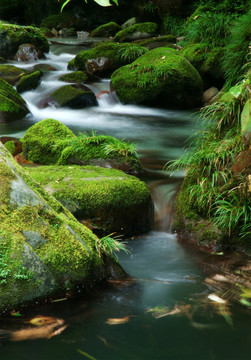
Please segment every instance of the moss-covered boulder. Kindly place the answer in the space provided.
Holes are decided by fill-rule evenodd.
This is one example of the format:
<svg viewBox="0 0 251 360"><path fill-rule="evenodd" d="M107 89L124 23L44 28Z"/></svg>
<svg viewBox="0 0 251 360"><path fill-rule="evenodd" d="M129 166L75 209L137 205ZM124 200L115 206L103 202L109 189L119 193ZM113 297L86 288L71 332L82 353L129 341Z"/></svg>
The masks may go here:
<svg viewBox="0 0 251 360"><path fill-rule="evenodd" d="M83 71L76 71L74 72L73 72L60 76L59 79L61 81L72 83L82 84L87 83L95 78L90 73Z"/></svg>
<svg viewBox="0 0 251 360"><path fill-rule="evenodd" d="M23 148L24 156L30 161L41 164L56 164L61 155L62 150L69 145L71 141L76 137L73 132L60 122L56 120L52 119L47 119L37 123L29 128L26 132L22 140L23 144Z"/></svg>
<svg viewBox="0 0 251 360"><path fill-rule="evenodd" d="M59 30L65 28L83 29L85 23L84 19L77 15L72 13L68 13L64 11L65 12L55 15L51 15L43 19L40 26L43 27L50 29L54 28L55 29Z"/></svg>
<svg viewBox="0 0 251 360"><path fill-rule="evenodd" d="M47 119L37 123L28 129L23 138L23 153L27 160L40 164L53 164L68 165L72 164L83 165L92 165L104 167L113 167L131 173L141 172L142 168L137 156L134 145L117 139L110 136L92 134L92 135L85 134L77 137L64 125L58 121L53 119Z"/></svg>
<svg viewBox="0 0 251 360"><path fill-rule="evenodd" d="M7 122L19 119L25 116L29 111L28 109L25 101L18 93L13 87L4 80L0 79L0 123Z"/></svg>
<svg viewBox="0 0 251 360"><path fill-rule="evenodd" d="M49 95L42 100L39 105L42 107L50 106L57 107L69 107L75 109L79 109L90 106L97 106L97 100L95 95L92 90L85 86L81 84L75 84L73 85L66 85L59 88L54 91Z"/></svg>
<svg viewBox="0 0 251 360"><path fill-rule="evenodd" d="M148 38L153 36L157 34L157 24L150 22L146 22L144 23L138 23L136 24L119 31L116 35L115 34L114 40L120 42L131 41L135 40Z"/></svg>
<svg viewBox="0 0 251 360"><path fill-rule="evenodd" d="M95 283L115 275L118 269L117 275L122 273L121 269L112 258L102 256L102 249L99 257L98 246L98 239L91 231L81 224L57 201L42 189L13 159L8 152L0 142L0 181L1 185L0 200L0 220L1 224L0 233L0 311L10 310L28 302L36 301L40 298L59 296L65 296L69 289L73 292L77 285L91 286Z"/></svg>
<svg viewBox="0 0 251 360"><path fill-rule="evenodd" d="M215 47L212 49L206 44L200 43L198 44L190 44L186 45L182 50L181 48L181 54L197 69L201 76L203 80L204 85L204 89L205 89L211 86L216 86L221 87L224 82L224 75L222 65L222 57L224 52L224 48L220 47Z"/></svg>
<svg viewBox="0 0 251 360"><path fill-rule="evenodd" d="M20 93L22 92L31 90L36 88L40 83L42 76L42 72L38 71L33 71L35 72L29 73L27 74L22 76L15 85L18 92Z"/></svg>
<svg viewBox="0 0 251 360"><path fill-rule="evenodd" d="M24 69L17 67L13 65L3 64L4 65L0 65L0 78L8 82L9 84L14 85L22 76L26 74L26 72Z"/></svg>
<svg viewBox="0 0 251 360"><path fill-rule="evenodd" d="M153 223L153 206L149 189L142 181L133 176L127 175L121 171L113 169L107 169L91 166L42 166L28 169L31 176L47 191L51 194L80 220L90 224L95 232L104 235L114 232L129 236L138 234L150 230Z"/></svg>
<svg viewBox="0 0 251 360"><path fill-rule="evenodd" d="M77 56L68 63L68 68L71 70L84 70L97 75L106 75L110 74L114 71L126 63L127 64L135 60L135 54L133 57L127 56L128 57L123 56L124 52L126 54L130 53L130 50L132 45L127 43L122 44L110 42L106 42L108 43L103 43L96 46L92 49L80 52ZM136 58L142 54L140 51L139 54ZM140 48L143 49L143 47Z"/></svg>
<svg viewBox="0 0 251 360"><path fill-rule="evenodd" d="M111 22L104 24L93 30L89 35L91 37L112 37L118 32L121 30L121 26L114 22Z"/></svg>
<svg viewBox="0 0 251 360"><path fill-rule="evenodd" d="M17 53L18 49L21 44L28 43L34 45L38 48L43 52L49 52L49 45L47 40L39 30L39 29L29 26L24 27L22 26L7 24L0 24L0 56L7 59L12 58Z"/></svg>
<svg viewBox="0 0 251 360"><path fill-rule="evenodd" d="M176 50L168 48L158 48L148 52L140 57L131 64L121 67L112 74L111 81L111 85L122 103L129 103L144 104L156 106L166 106L187 108L196 106L201 103L202 95L202 80L196 69Z"/></svg>

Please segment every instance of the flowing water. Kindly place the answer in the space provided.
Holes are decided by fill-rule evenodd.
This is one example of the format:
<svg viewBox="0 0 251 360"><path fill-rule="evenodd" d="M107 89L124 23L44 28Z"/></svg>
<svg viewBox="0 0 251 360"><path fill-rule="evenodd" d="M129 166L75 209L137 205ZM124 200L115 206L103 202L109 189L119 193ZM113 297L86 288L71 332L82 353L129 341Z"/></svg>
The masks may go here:
<svg viewBox="0 0 251 360"><path fill-rule="evenodd" d="M23 120L6 125L0 125L0 135L22 136L27 128L36 122L48 118L54 118L62 122L76 133L91 130L132 141L136 144L140 158L147 172L145 178L152 192L156 213L155 230L127 242L132 255L120 254L119 261L131 279L123 283L113 282L104 289L97 290L88 298L82 293L75 299L37 306L23 310L22 317L0 319L0 329L15 330L27 326L28 320L39 315L62 319L67 326L62 332L48 340L29 340L18 342L4 342L0 346L0 360L78 360L82 359L113 360L249 360L251 356L250 311L238 305L218 304L207 298L213 292L203 281L208 275L208 264L213 261L211 256L201 254L179 242L174 234L169 232L172 221L173 200L182 180L182 172L170 178L162 169L165 162L181 156L185 142L197 126L191 111L156 109L131 105L125 106L114 102L105 94L100 97L98 107L79 110L46 108L41 110L36 106L43 96L65 83L58 82L58 77L67 72L67 63L82 47L75 45L64 45L56 44L51 46L51 51L43 62L53 65L57 70L45 75L41 84L37 89L23 94L32 113ZM104 79L89 85L96 94L109 88L109 79Z"/></svg>

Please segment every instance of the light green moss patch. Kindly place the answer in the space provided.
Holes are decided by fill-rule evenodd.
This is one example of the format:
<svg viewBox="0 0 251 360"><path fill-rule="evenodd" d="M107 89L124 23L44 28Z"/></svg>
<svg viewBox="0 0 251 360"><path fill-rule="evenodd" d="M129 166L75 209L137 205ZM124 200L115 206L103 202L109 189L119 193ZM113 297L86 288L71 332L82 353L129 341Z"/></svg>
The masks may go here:
<svg viewBox="0 0 251 360"><path fill-rule="evenodd" d="M141 38L145 38L150 37L155 35L157 31L157 24L150 22L146 22L144 23L139 23L131 26L125 29L120 31L115 35L114 40L120 42L131 41L139 38L139 33L141 33Z"/></svg>
<svg viewBox="0 0 251 360"><path fill-rule="evenodd" d="M89 79L89 76L85 73L82 71L77 71L61 76L59 79L59 80L72 83L87 83Z"/></svg>
<svg viewBox="0 0 251 360"><path fill-rule="evenodd" d="M29 161L37 162L43 164L56 163L60 157L63 149L68 146L70 140L76 137L71 130L70 130L64 125L58 121L53 119L47 119L37 123L28 129L23 138L23 152L26 157Z"/></svg>

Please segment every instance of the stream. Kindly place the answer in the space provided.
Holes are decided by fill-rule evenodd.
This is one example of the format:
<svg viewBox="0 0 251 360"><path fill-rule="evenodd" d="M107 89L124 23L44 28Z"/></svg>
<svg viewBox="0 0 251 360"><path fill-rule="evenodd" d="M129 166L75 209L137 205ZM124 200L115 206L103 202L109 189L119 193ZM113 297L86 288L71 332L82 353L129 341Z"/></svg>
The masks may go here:
<svg viewBox="0 0 251 360"><path fill-rule="evenodd" d="M87 297L82 292L77 298L68 300L62 299L50 304L40 304L28 309L24 308L20 317L13 316L0 319L0 329L14 330L27 326L29 320L37 316L45 316L62 319L67 326L62 332L52 338L33 341L29 340L17 342L0 342L0 360L9 360L138 360L251 360L250 310L239 305L229 303L222 305L207 298L214 291L203 282L208 275L214 272L219 261L224 262L223 256L203 254L179 241L170 230L172 223L174 199L183 178L183 172L171 176L162 170L165 163L182 155L185 142L198 126L192 111L160 109L141 106L113 103L106 93L98 99L100 106L78 110L45 108L40 110L36 105L44 95L63 85L57 78L67 72L67 63L80 51L85 48L67 40L68 44L52 44L46 59L39 62L52 65L57 70L45 73L41 85L36 89L22 94L28 105L31 112L25 119L8 124L0 124L0 136L10 136L21 137L29 127L38 121L48 118L53 118L62 122L76 133L95 131L99 134L106 134L135 143L141 161L146 171L144 178L151 190L155 206L155 228L150 232L129 240L127 244L131 254L119 254L119 262L130 276L130 280L123 282L112 282L104 288L95 290ZM109 89L109 79L104 79L88 85L96 94ZM28 69L33 64L21 64L12 62L12 64Z"/></svg>

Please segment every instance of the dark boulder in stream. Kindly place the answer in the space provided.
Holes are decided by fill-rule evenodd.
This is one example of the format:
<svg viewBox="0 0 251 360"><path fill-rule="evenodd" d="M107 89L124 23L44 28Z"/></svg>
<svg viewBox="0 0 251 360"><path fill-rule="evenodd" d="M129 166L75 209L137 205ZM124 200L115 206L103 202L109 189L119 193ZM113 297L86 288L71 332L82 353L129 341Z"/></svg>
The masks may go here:
<svg viewBox="0 0 251 360"><path fill-rule="evenodd" d="M41 108L49 106L56 107L69 107L75 109L79 109L84 108L90 106L96 106L98 105L96 97L92 90L85 86L81 84L73 84L71 85L66 85L59 88L54 91L49 95L44 98L39 104Z"/></svg>
<svg viewBox="0 0 251 360"><path fill-rule="evenodd" d="M118 277L124 275L123 270L113 258L103 253L98 238L87 228L76 220L70 212L60 204L57 200L42 189L13 159L7 150L0 142L0 181L1 185L0 202L0 220L1 224L0 235L0 262L1 266L0 279L0 311L9 310L20 305L50 296L65 295L70 289L73 293L77 285L83 285L87 286L111 277Z"/></svg>

